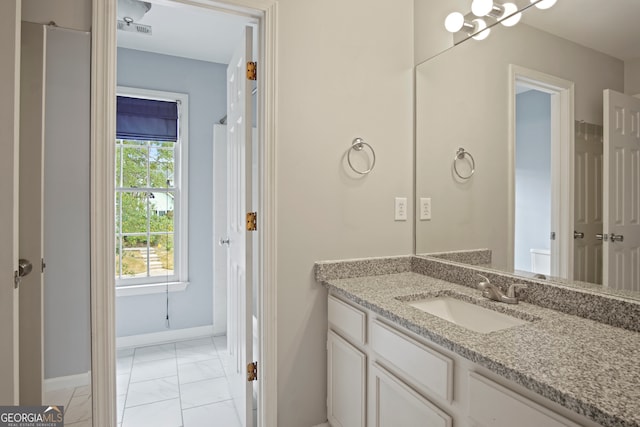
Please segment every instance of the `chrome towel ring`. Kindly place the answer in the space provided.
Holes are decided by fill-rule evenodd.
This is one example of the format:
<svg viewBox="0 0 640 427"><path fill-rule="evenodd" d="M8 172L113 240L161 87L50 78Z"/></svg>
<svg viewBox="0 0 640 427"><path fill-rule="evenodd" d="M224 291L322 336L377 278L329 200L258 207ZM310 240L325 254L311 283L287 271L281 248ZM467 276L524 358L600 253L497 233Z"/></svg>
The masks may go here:
<svg viewBox="0 0 640 427"><path fill-rule="evenodd" d="M367 144L363 139L358 137L353 140L351 146L348 151L347 156L347 160L350 167L353 171L361 175L365 175L371 172L375 166L376 158L375 152L371 145ZM355 168L352 163L350 157L352 151L362 151L366 145L372 153L372 160L371 165L366 171L361 171Z"/></svg>
<svg viewBox="0 0 640 427"><path fill-rule="evenodd" d="M472 155L467 151L464 148L460 147L457 151L454 158L453 163L453 168L456 175L462 180L466 180L472 177L475 171L475 161ZM471 172L467 175L461 175L457 168L457 160L462 160L466 157L468 157L471 163Z"/></svg>

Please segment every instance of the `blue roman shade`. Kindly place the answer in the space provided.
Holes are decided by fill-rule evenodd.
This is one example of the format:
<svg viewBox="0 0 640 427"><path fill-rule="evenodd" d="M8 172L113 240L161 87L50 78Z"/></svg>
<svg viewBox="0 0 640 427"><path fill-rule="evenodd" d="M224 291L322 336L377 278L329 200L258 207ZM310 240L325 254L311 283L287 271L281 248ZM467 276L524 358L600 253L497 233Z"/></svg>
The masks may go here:
<svg viewBox="0 0 640 427"><path fill-rule="evenodd" d="M117 96L117 105L116 137L120 139L166 141L177 141L178 118L177 103L175 102Z"/></svg>

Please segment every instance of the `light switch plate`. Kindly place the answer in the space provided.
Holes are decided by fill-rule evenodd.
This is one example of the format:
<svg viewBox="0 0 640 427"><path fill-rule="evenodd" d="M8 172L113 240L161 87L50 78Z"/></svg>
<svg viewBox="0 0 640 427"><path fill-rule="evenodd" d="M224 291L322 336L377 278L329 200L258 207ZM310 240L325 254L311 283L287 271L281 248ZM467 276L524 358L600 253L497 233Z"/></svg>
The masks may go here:
<svg viewBox="0 0 640 427"><path fill-rule="evenodd" d="M420 220L431 220L431 198L420 198Z"/></svg>
<svg viewBox="0 0 640 427"><path fill-rule="evenodd" d="M406 221L407 219L407 198L401 197L396 197L395 200L395 220L398 221Z"/></svg>

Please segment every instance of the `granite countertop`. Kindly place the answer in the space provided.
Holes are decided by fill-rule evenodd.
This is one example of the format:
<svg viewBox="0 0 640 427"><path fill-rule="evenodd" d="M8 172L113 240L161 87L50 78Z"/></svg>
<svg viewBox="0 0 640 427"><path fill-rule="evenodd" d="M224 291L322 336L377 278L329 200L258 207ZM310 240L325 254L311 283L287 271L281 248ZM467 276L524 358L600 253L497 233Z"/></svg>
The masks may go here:
<svg viewBox="0 0 640 427"><path fill-rule="evenodd" d="M321 281L332 292L365 307L382 316L480 365L604 426L640 426L640 333L527 303L509 305L482 298L477 290L413 272L407 271L381 275L338 279L326 278ZM486 334L474 332L414 308L402 301L416 299L422 295L455 293L460 298L474 301L480 305L502 311L533 322Z"/></svg>

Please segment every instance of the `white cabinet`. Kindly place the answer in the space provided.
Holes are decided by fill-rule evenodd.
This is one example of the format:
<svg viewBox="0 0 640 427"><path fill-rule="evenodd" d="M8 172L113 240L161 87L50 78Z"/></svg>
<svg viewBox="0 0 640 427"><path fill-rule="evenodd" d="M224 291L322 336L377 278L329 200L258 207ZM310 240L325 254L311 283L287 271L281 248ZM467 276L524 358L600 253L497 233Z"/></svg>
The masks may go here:
<svg viewBox="0 0 640 427"><path fill-rule="evenodd" d="M366 368L367 360L366 355L329 329L327 342L328 360L328 397L327 401L328 415L328 420L333 427L364 427L366 419Z"/></svg>
<svg viewBox="0 0 640 427"><path fill-rule="evenodd" d="M392 374L376 363L370 368L369 409L369 426L382 427L452 427L452 418L420 394L415 391Z"/></svg>
<svg viewBox="0 0 640 427"><path fill-rule="evenodd" d="M328 419L332 427L526 427L582 426L593 427L598 424L503 378L450 351L446 350L426 339L397 325L369 310L330 295L328 309Z"/></svg>
<svg viewBox="0 0 640 427"><path fill-rule="evenodd" d="M536 403L531 400L500 385L474 372L469 372L469 417L477 426L490 427L511 427L516 425L520 427L559 427L564 426L579 427L579 425Z"/></svg>

